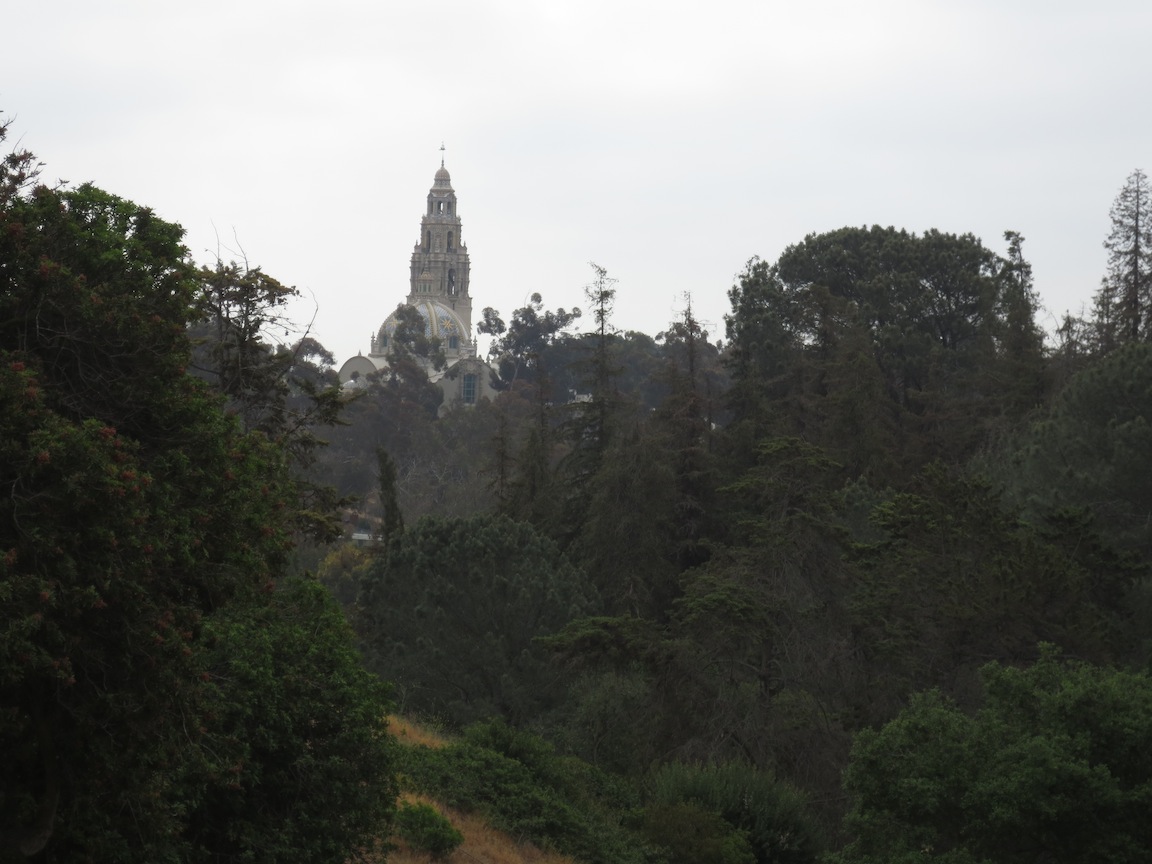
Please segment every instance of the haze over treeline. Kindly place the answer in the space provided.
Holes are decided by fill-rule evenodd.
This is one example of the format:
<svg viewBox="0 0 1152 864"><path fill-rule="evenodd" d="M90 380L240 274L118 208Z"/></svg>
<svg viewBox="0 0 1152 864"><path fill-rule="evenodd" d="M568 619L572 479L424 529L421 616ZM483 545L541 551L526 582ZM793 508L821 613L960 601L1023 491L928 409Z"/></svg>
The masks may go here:
<svg viewBox="0 0 1152 864"><path fill-rule="evenodd" d="M191 5L122 0L114 5L55 0L13 7L5 31L16 34L0 57L0 105L17 116L11 136L47 161L45 180L92 181L180 223L198 260L239 249L304 294L291 316L303 324L316 313L314 335L341 360L368 349L370 334L404 294L421 201L445 143L475 259L474 297L507 313L540 290L554 307L578 302L590 258L622 281L615 324L653 334L681 311L684 292L695 293L695 316L722 336L726 287L753 253L771 261L808 233L874 225L975 234L1000 255L1007 227L1025 234L1048 329L1068 310L1080 315L1104 270L1108 205L1128 169L1145 164L1152 117L1137 109L1149 71L1144 33L1152 32L1152 6L1140 1L923 4L910 0L833 0L811 5L722 0L703 15L693 4L628 2L537 3L524 0L447 0L434 4L378 4L341 0L323 7L281 0L207 0ZM43 38L57 49L46 69Z"/></svg>
<svg viewBox="0 0 1152 864"><path fill-rule="evenodd" d="M993 249L971 234L855 226L798 238L773 261L750 258L730 288L724 332L705 332L686 297L683 312L651 334L616 329L614 307L629 286L595 264L585 281L580 333L572 332L571 285L544 286L519 309L484 309L496 398L449 406L427 376L439 347L416 327L396 331L386 367L353 392L337 384L332 354L312 337L279 345L292 279L244 261L193 262L178 227L144 207L89 185L41 186L33 156L17 149L0 168L0 437L5 495L0 515L0 709L3 858L45 861L342 861L386 855L398 786L484 813L545 845L593 862L1018 861L1143 861L1152 849L1147 813L1152 687L1148 679L1152 375L1152 251L1146 175L1131 172L1115 197L1100 290L1045 338L1024 236L1008 230ZM394 708L461 735L442 753L393 748L383 718Z"/></svg>

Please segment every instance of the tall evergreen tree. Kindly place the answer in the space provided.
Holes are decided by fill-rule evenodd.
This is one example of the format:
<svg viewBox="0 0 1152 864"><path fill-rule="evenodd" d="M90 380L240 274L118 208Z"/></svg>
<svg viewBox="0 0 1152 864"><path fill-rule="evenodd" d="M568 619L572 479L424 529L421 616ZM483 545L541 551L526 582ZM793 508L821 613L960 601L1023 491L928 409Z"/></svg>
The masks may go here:
<svg viewBox="0 0 1152 864"><path fill-rule="evenodd" d="M398 502L396 466L386 449L380 446L376 452L378 471L378 481L381 510L380 536L382 545L386 548L402 534L404 529L402 513Z"/></svg>
<svg viewBox="0 0 1152 864"><path fill-rule="evenodd" d="M1004 361L998 371L998 383L1007 401L1015 394L1015 403L1005 407L1018 417L1038 405L1043 395L1045 368L1043 346L1043 332L1035 321L1035 312L1039 304L1033 281L1031 264L1023 256L1024 237L1016 231L1006 231L1004 237L1008 244L1008 252L1000 273L1003 286L999 294L996 322L999 332L995 335Z"/></svg>
<svg viewBox="0 0 1152 864"><path fill-rule="evenodd" d="M1110 212L1111 230L1103 245L1108 252L1108 269L1096 297L1095 314L1098 348L1107 351L1121 343L1148 339L1152 306L1152 188L1145 173L1138 169L1131 173L1114 201Z"/></svg>
<svg viewBox="0 0 1152 864"><path fill-rule="evenodd" d="M617 371L613 360L615 333L610 321L615 295L615 280L608 277L605 269L593 263L596 279L584 289L593 311L595 330L581 339L584 357L576 363L581 372L580 383L583 392L565 406L562 432L567 450L558 468L560 477L567 486L563 493L559 530L561 541L565 546L577 538L588 516L593 482L603 465L615 429L619 405L619 395L614 385Z"/></svg>
<svg viewBox="0 0 1152 864"><path fill-rule="evenodd" d="M672 504L670 550L679 569L686 569L706 561L708 554L703 541L715 484L711 450L711 423L712 409L701 361L702 347L707 347L707 334L694 314L689 295L684 313L663 335L666 358L665 372L670 392L653 416L663 434L665 448L675 480L676 488Z"/></svg>
<svg viewBox="0 0 1152 864"><path fill-rule="evenodd" d="M616 295L615 279L608 277L606 269L592 262L596 280L584 289L591 307L595 326L592 336L591 356L587 362L586 384L589 389L590 401L577 404L574 409L575 418L571 425L572 460L573 476L578 482L594 475L600 466L610 438L610 420L614 399L613 380L617 372L612 359L611 342L615 331L610 322Z"/></svg>

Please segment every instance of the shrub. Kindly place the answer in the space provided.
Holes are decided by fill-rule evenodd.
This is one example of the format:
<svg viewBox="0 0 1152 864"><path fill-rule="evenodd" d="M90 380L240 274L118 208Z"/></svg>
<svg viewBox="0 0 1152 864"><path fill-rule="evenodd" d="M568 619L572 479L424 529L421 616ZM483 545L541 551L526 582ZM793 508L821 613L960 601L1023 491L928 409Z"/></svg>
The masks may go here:
<svg viewBox="0 0 1152 864"><path fill-rule="evenodd" d="M806 809L806 804L800 793L770 773L742 763L703 765L668 764L653 775L650 810L655 806L691 803L720 815L732 826L746 833L757 864L807 864L816 860L818 846L815 829Z"/></svg>
<svg viewBox="0 0 1152 864"><path fill-rule="evenodd" d="M737 829L717 813L704 809L697 804L684 802L676 804L657 805L646 810L644 815L643 830L649 841L662 850L668 864L755 864L756 858L748 841L747 832Z"/></svg>
<svg viewBox="0 0 1152 864"><path fill-rule="evenodd" d="M444 815L428 804L401 802L394 821L396 834L416 850L427 852L435 858L442 858L452 853L463 841L463 836Z"/></svg>
<svg viewBox="0 0 1152 864"><path fill-rule="evenodd" d="M642 839L623 824L638 803L618 782L579 760L555 755L548 744L526 733L516 731L497 721L466 729L462 742L437 749L423 747L401 748L401 771L408 786L454 807L481 813L497 828L592 864L640 864L648 860L649 849Z"/></svg>

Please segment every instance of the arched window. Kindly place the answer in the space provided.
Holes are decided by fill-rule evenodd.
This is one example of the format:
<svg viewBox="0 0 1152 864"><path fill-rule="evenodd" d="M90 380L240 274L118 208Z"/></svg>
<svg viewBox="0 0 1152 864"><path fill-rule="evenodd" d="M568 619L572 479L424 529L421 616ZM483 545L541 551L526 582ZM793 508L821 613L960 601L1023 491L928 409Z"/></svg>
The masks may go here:
<svg viewBox="0 0 1152 864"><path fill-rule="evenodd" d="M451 267L448 271L447 283L448 293L453 296L456 294L455 277L455 271Z"/></svg>
<svg viewBox="0 0 1152 864"><path fill-rule="evenodd" d="M477 375L470 373L463 375L461 391L461 398L464 404L475 404L477 400Z"/></svg>
<svg viewBox="0 0 1152 864"><path fill-rule="evenodd" d="M439 213L443 214L445 211L445 202L440 200L438 208Z"/></svg>
<svg viewBox="0 0 1152 864"><path fill-rule="evenodd" d="M459 338L455 335L450 336L448 341L449 345L448 346L450 350L458 350L459 346Z"/></svg>
<svg viewBox="0 0 1152 864"><path fill-rule="evenodd" d="M447 237L447 251L453 251L453 242L454 236L452 231L449 231Z"/></svg>

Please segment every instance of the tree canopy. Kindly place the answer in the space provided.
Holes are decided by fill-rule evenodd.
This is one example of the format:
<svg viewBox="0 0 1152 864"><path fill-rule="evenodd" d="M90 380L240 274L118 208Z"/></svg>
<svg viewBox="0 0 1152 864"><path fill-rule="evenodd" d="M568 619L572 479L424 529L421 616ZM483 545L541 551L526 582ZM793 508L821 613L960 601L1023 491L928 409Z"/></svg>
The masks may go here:
<svg viewBox="0 0 1152 864"><path fill-rule="evenodd" d="M1085 862L1142 862L1152 856L1152 825L1146 816L1152 789L1152 761L1146 744L1152 734L1152 684L1147 675L1066 662L1049 650L1034 667L1019 669L991 664L982 670L984 696L978 711L965 714L936 691L922 694L881 730L859 733L845 780L855 802L847 823L857 838L834 860L841 862L904 862L936 860L953 864L1021 864L1043 860Z"/></svg>
<svg viewBox="0 0 1152 864"><path fill-rule="evenodd" d="M388 757L382 728L367 735L363 726L386 709L382 694L358 675L345 632L307 590L278 588L288 565L298 500L286 450L261 431L246 429L224 410L224 395L187 372L192 356L187 327L196 319L197 273L181 243L182 230L149 210L91 186L46 188L18 175L29 163L9 156L0 174L0 480L8 491L0 504L0 753L0 856L6 860L180 861L194 859L210 834L234 845L217 860L268 860L256 842L303 818L311 825L344 825L327 839L299 846L296 860L339 861L386 825L390 814ZM373 766L379 789L349 776L347 785L283 806L242 809L249 834L211 800L233 766L237 783L283 768L284 755L293 750L316 766L347 760ZM299 629L300 616L315 614L316 654L281 655L276 678L256 670L271 659L240 661L240 645L259 655L248 628ZM254 739L274 727L281 740L276 753L236 750L234 765L224 765L223 740ZM273 698L283 686L282 712L275 720L239 708ZM298 697L303 690L325 704L326 727L313 726L315 703ZM222 671L238 662L252 662L247 677ZM313 683L292 692L293 675Z"/></svg>
<svg viewBox="0 0 1152 864"><path fill-rule="evenodd" d="M404 707L462 724L494 714L523 723L555 705L559 695L544 651L534 640L560 629L564 624L593 610L595 594L584 575L570 564L555 545L530 526L499 515L424 521L390 539L385 555L369 562L362 573L361 629L373 669L396 684Z"/></svg>
<svg viewBox="0 0 1152 864"><path fill-rule="evenodd" d="M785 250L773 266L753 258L730 293L733 310L727 320L737 419L776 434L798 434L825 447L851 470L888 483L938 458L956 464L977 451L997 424L1030 411L1040 399L1040 337L1034 321L1035 304L1017 234L1010 237L1012 259L998 257L973 236L929 231L922 235L877 226L843 229L809 237Z"/></svg>

